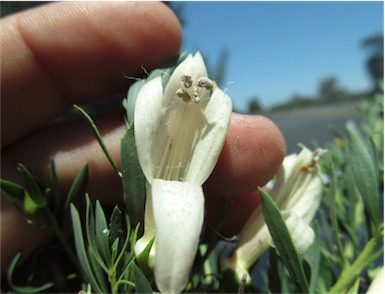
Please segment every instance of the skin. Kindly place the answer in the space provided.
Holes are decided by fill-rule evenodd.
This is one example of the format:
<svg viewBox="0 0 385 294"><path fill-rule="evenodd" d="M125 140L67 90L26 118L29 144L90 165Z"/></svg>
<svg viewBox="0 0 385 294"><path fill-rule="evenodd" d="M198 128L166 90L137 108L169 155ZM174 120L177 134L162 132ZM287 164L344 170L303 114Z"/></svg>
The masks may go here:
<svg viewBox="0 0 385 294"><path fill-rule="evenodd" d="M21 162L41 177L51 156L55 161L63 196L77 173L84 164L88 162L90 173L88 192L95 199L99 199L106 204L122 203L121 183L103 154L89 128L83 120L51 124L46 123L70 110L73 104L87 104L126 90L131 83L127 76L139 76L143 74L142 65L149 70L158 67L179 52L182 36L179 22L170 10L161 3L118 2L106 3L68 3L51 4L5 18L0 21L2 54L1 63L1 107L1 140L2 152L1 177L19 182L16 170L17 163ZM239 232L244 222L260 201L255 188L263 185L275 174L285 155L285 142L278 128L269 119L258 116L247 116L234 113L222 154L213 173L204 186L206 197L206 217L208 225L214 225L225 197L231 197L232 201L229 218L222 233L229 235ZM0 219L1 227L1 269L3 274L16 251L24 249L24 258L53 237L49 232L29 226L19 212L2 198ZM95 120L114 159L119 163L120 140L125 131L123 113L98 115Z"/></svg>

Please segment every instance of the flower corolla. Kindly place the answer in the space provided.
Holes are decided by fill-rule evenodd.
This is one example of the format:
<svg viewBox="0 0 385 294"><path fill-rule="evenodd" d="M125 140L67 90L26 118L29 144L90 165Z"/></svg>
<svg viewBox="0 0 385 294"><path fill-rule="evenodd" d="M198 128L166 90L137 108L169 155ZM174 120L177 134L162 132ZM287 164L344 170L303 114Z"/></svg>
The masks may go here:
<svg viewBox="0 0 385 294"><path fill-rule="evenodd" d="M202 186L216 165L225 140L232 111L232 105L230 97L216 86L208 77L206 68L200 52L194 55L190 55L176 67L163 90L161 77L157 77L145 83L138 94L135 106L134 121L135 138L139 162L149 185L147 192L144 235L135 244L135 252L138 256L154 237L155 242L150 254L149 264L154 264L155 282L162 293L180 293L186 286L198 247L204 218L204 197Z"/></svg>
<svg viewBox="0 0 385 294"><path fill-rule="evenodd" d="M303 150L298 154L293 154L286 157L276 176L276 181L270 195L280 210L283 218L290 233L294 245L299 252L304 252L313 242L315 237L312 228L308 225L315 215L320 205L323 184L322 181L320 168L317 162L320 156L327 151L319 148L312 152L301 144ZM251 281L248 270L269 246L275 247L264 218L261 206L259 206L248 219L241 232L235 249L231 257L222 261L222 269L225 270L229 269L234 271L236 275L236 279L240 281L246 276L246 283Z"/></svg>

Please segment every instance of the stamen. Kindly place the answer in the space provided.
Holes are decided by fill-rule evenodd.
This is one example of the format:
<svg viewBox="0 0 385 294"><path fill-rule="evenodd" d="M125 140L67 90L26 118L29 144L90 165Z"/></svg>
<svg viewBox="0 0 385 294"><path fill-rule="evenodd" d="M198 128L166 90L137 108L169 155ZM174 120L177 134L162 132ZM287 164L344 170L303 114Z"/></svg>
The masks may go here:
<svg viewBox="0 0 385 294"><path fill-rule="evenodd" d="M188 102L192 100L191 99L190 95L186 91L182 89L178 89L176 92L176 96L183 99L184 102Z"/></svg>
<svg viewBox="0 0 385 294"><path fill-rule="evenodd" d="M208 89L206 90L210 90L214 88L214 82L208 78L206 77L202 77L198 79L197 84L198 87Z"/></svg>
<svg viewBox="0 0 385 294"><path fill-rule="evenodd" d="M193 91L194 101L195 103L199 103L200 99L201 100L199 96L199 91L197 87L194 87L194 93Z"/></svg>
<svg viewBox="0 0 385 294"><path fill-rule="evenodd" d="M193 83L191 75L187 74L182 74L181 78L180 78L182 82L182 84L185 88L189 88L191 87Z"/></svg>

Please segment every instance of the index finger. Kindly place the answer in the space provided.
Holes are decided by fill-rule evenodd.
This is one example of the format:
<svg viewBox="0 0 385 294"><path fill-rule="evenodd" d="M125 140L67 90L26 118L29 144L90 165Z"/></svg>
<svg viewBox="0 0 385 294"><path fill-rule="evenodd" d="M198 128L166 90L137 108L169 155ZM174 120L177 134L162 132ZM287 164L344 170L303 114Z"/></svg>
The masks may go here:
<svg viewBox="0 0 385 294"><path fill-rule="evenodd" d="M5 18L1 22L1 39L2 56L1 60L2 110L2 146L6 145L17 139L68 109L73 103L84 104L111 95L124 89L129 83L126 77L138 75L141 65L149 69L159 66L179 51L181 36L180 24L174 14L163 3L118 2L92 3L84 2L78 3L56 3Z"/></svg>

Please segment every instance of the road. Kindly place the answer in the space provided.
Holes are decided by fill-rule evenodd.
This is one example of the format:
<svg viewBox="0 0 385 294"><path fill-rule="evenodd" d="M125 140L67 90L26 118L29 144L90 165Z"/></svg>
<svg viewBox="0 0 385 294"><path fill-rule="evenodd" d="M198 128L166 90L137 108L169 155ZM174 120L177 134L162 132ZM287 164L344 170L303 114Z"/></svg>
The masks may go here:
<svg viewBox="0 0 385 294"><path fill-rule="evenodd" d="M358 103L356 102L339 104L305 107L292 110L274 112L270 114L266 114L272 121L276 123L282 132L286 140L287 148L287 154L296 153L300 150L297 143L302 143L311 149L316 146L324 147L325 143L332 141L334 137L334 132L336 129L343 130L344 126L348 120L359 121Z"/></svg>

